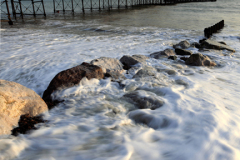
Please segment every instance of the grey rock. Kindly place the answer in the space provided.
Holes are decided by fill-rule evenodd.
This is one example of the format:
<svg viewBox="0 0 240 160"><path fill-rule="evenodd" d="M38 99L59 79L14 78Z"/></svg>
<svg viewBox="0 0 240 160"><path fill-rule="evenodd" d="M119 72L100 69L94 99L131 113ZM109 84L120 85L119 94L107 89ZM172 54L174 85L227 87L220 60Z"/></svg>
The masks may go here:
<svg viewBox="0 0 240 160"><path fill-rule="evenodd" d="M177 55L192 55L193 53L191 51L183 49L176 48L175 51Z"/></svg>
<svg viewBox="0 0 240 160"><path fill-rule="evenodd" d="M185 41L181 41L181 42L175 45L173 45L174 50L175 49L178 48L185 49L189 48L191 46L189 42L186 40Z"/></svg>
<svg viewBox="0 0 240 160"><path fill-rule="evenodd" d="M120 61L124 66L123 68L127 70L131 68L131 66L136 64L139 63L146 61L146 60L150 58L143 55L135 55L131 56L125 55L120 59Z"/></svg>
<svg viewBox="0 0 240 160"><path fill-rule="evenodd" d="M151 54L150 53L150 57L157 59L160 59L162 57L168 56L167 57L176 55L174 51L175 50L169 49L165 49L164 51L156 52L155 52Z"/></svg>
<svg viewBox="0 0 240 160"><path fill-rule="evenodd" d="M202 53L198 53L196 54L192 54L185 62L185 64L189 65L198 66L214 66L217 64L213 62L212 62L209 57L201 54Z"/></svg>
<svg viewBox="0 0 240 160"><path fill-rule="evenodd" d="M123 70L123 65L118 59L106 57L100 57L100 58L92 60L90 63L90 64L95 65L101 67L104 73L108 72L113 71Z"/></svg>
<svg viewBox="0 0 240 160"><path fill-rule="evenodd" d="M145 77L154 76L155 74L156 69L155 69L151 67L146 67L144 68L139 70L133 77L134 78L141 78Z"/></svg>
<svg viewBox="0 0 240 160"><path fill-rule="evenodd" d="M116 71L109 71L111 72L107 72L105 75L105 77L111 77L111 81L120 82L126 79L126 77L122 74L120 73L122 72Z"/></svg>
<svg viewBox="0 0 240 160"><path fill-rule="evenodd" d="M208 39L206 40L201 43L202 47L209 49L224 50L225 49L232 52L234 52L236 51L232 48L224 44L211 40Z"/></svg>
<svg viewBox="0 0 240 160"><path fill-rule="evenodd" d="M135 90L137 91L133 91L124 95L123 97L125 98L132 103L132 102L140 109L145 109L150 108L148 109L154 110L160 107L165 103L161 100L154 94L153 93L142 90Z"/></svg>

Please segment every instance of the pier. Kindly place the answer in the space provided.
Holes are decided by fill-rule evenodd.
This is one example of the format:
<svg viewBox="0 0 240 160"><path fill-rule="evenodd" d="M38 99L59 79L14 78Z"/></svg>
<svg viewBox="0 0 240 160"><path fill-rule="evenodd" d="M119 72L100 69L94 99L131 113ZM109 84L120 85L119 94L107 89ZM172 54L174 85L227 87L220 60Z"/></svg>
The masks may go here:
<svg viewBox="0 0 240 160"><path fill-rule="evenodd" d="M56 13L61 13L59 12L66 13L64 12L78 13L93 12L91 11L96 10L100 11L105 10L110 11L114 9L125 9L143 6L146 5L174 5L178 3L199 2L214 2L217 0L53 0L53 12ZM6 19L8 19L9 24L13 24L12 20L15 19L15 20L19 17L23 19L25 15L31 15L35 17L38 15L42 15L46 17L46 14L43 0L5 0L1 1L1 13L2 15L6 15Z"/></svg>

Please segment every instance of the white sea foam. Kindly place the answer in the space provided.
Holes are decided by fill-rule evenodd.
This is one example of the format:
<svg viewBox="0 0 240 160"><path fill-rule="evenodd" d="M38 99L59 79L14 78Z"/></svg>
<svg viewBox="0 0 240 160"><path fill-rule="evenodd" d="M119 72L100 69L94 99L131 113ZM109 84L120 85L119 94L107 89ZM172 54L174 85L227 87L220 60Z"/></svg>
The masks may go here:
<svg viewBox="0 0 240 160"><path fill-rule="evenodd" d="M99 80L95 79L90 80L84 79L78 85L55 92L53 97L64 101L44 116L50 122L38 125L39 129L27 134L16 137L8 136L2 136L0 140L0 159L97 159L101 160L110 159L120 159L124 160L131 159L149 159L153 160L165 159L178 160L233 159L238 160L240 156L240 108L239 104L240 92L240 55L239 34L231 33L230 37L227 30L212 38L220 41L224 41L232 47L236 49L236 53L232 54L227 51L217 51L211 50L204 53L218 63L218 67L193 67L185 65L182 61L173 61L166 58L158 60L151 58L142 64L138 64L126 74L127 80L123 81L121 85L108 79ZM197 31L162 29L155 27L128 27L123 29L110 26L84 26L80 24L82 35L76 32L69 34L59 22L50 22L45 25L61 25L63 33L52 29L46 30L42 29L38 30L11 29L1 30L0 78L20 83L34 90L41 95L51 80L58 72L102 56L119 58L123 55L141 54L145 55L171 47L175 43L188 38L192 43L203 37ZM164 101L164 105L156 110L144 109L139 109L132 103L123 98L123 95L135 90L145 90L141 97L153 95ZM137 71L147 67L154 67L154 76L139 78L132 78ZM194 48L190 48L194 53L199 52ZM75 25L67 24L69 28L77 26ZM100 32L95 29L99 29L110 32Z"/></svg>

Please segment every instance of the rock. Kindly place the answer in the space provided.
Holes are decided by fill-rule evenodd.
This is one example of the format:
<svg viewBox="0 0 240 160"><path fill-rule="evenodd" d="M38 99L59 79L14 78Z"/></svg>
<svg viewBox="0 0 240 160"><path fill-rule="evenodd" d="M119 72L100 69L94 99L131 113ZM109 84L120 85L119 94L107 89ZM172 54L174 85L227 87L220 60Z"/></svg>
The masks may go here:
<svg viewBox="0 0 240 160"><path fill-rule="evenodd" d="M28 88L17 83L4 80L0 80L0 135L5 134L11 134L11 130L18 125L18 122L21 115L28 114L33 117L41 114L48 111L48 108L46 104L39 95L32 90Z"/></svg>
<svg viewBox="0 0 240 160"><path fill-rule="evenodd" d="M188 50L176 48L175 51L177 55L192 55L192 52Z"/></svg>
<svg viewBox="0 0 240 160"><path fill-rule="evenodd" d="M111 72L107 72L105 75L105 77L111 77L111 81L120 82L126 79L126 77L122 74L120 73L122 72L116 71L109 71Z"/></svg>
<svg viewBox="0 0 240 160"><path fill-rule="evenodd" d="M131 111L129 114L129 118L133 120L137 123L144 124L151 128L155 129L164 128L171 126L175 126L178 124L174 121L171 121L167 116L163 115L161 115L157 117L152 114L150 114L143 110L134 110L136 111Z"/></svg>
<svg viewBox="0 0 240 160"><path fill-rule="evenodd" d="M224 50L225 49L232 52L235 52L235 50L228 46L212 40L207 39L209 40L206 40L201 43L202 47L209 49Z"/></svg>
<svg viewBox="0 0 240 160"><path fill-rule="evenodd" d="M225 45L227 45L225 42L221 41L222 42L217 42Z"/></svg>
<svg viewBox="0 0 240 160"><path fill-rule="evenodd" d="M155 71L157 71L152 67L146 67L144 68L139 70L133 77L134 78L141 78L150 76L154 76L155 75Z"/></svg>
<svg viewBox="0 0 240 160"><path fill-rule="evenodd" d="M50 83L47 89L45 90L43 95L43 99L47 104L50 110L53 106L55 104L52 98L51 99L51 94L58 89L67 87L71 87L79 83L83 77L86 77L88 79L96 78L98 79L102 79L104 76L104 74L101 68L95 65L92 65L88 63L83 62L82 64L72 68L62 71L55 76Z"/></svg>
<svg viewBox="0 0 240 160"><path fill-rule="evenodd" d="M212 62L209 57L206 56L201 54L202 53L198 53L196 54L192 54L185 62L185 64L189 65L198 66L214 66L217 64L213 62Z"/></svg>
<svg viewBox="0 0 240 160"><path fill-rule="evenodd" d="M167 55L167 57L171 56L175 56L176 55L174 51L175 50L169 49L165 49L164 51L156 52L155 52L151 54L150 53L150 57L157 59L160 59L162 57L166 57Z"/></svg>
<svg viewBox="0 0 240 160"><path fill-rule="evenodd" d="M21 116L19 121L18 123L18 127L13 129L12 131L12 135L17 136L19 134L26 134L28 130L33 130L38 129L33 125L40 123L42 123L47 122L43 120L41 116L36 116L32 117L28 114L26 114Z"/></svg>
<svg viewBox="0 0 240 160"><path fill-rule="evenodd" d="M181 60L186 61L188 58L189 57L180 57Z"/></svg>
<svg viewBox="0 0 240 160"><path fill-rule="evenodd" d="M104 73L112 71L116 71L123 70L123 65L118 59L105 57L100 57L100 58L92 60L90 63L90 64L95 65L101 67Z"/></svg>
<svg viewBox="0 0 240 160"><path fill-rule="evenodd" d="M204 38L200 40L199 41L200 44L207 40L208 39Z"/></svg>
<svg viewBox="0 0 240 160"><path fill-rule="evenodd" d="M161 100L153 93L142 90L136 90L138 91L133 91L124 95L123 97L125 98L132 103L133 103L140 109L145 109L150 108L148 109L154 110L160 107L165 103Z"/></svg>
<svg viewBox="0 0 240 160"><path fill-rule="evenodd" d="M131 56L125 55L120 59L120 61L124 66L122 67L126 70L130 69L132 65L136 65L135 64L143 62L147 60L148 58L149 60L149 58L143 55L135 55Z"/></svg>
<svg viewBox="0 0 240 160"><path fill-rule="evenodd" d="M185 40L186 41L181 41L181 42L175 45L173 45L173 48L176 49L176 48L185 49L189 48L191 46L189 42Z"/></svg>
<svg viewBox="0 0 240 160"><path fill-rule="evenodd" d="M177 60L177 56L169 56L168 59Z"/></svg>
<svg viewBox="0 0 240 160"><path fill-rule="evenodd" d="M195 42L194 41L191 45L191 47L194 47L199 49L200 47L201 49L201 45L199 43Z"/></svg>

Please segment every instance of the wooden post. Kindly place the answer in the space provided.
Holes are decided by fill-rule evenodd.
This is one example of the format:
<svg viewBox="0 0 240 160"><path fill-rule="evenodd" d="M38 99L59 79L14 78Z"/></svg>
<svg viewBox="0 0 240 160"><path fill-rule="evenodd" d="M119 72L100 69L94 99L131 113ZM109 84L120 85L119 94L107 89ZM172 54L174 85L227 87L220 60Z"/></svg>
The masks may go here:
<svg viewBox="0 0 240 160"><path fill-rule="evenodd" d="M9 11L8 1L6 0L5 1L8 14L8 18L9 22L8 20L9 25L13 25L13 23L11 19L10 10Z"/></svg>
<svg viewBox="0 0 240 160"><path fill-rule="evenodd" d="M100 0L99 1L99 12L101 9L101 5Z"/></svg>
<svg viewBox="0 0 240 160"><path fill-rule="evenodd" d="M14 1L12 0L11 0L12 12L12 13L16 20L16 13L14 5Z"/></svg>
<svg viewBox="0 0 240 160"><path fill-rule="evenodd" d="M74 13L74 9L73 0L71 0L72 4L72 13Z"/></svg>
<svg viewBox="0 0 240 160"><path fill-rule="evenodd" d="M21 3L21 0L19 0L20 12L22 18L23 20L23 15Z"/></svg>
<svg viewBox="0 0 240 160"><path fill-rule="evenodd" d="M90 0L90 6L91 4L90 9L92 13L92 0Z"/></svg>

